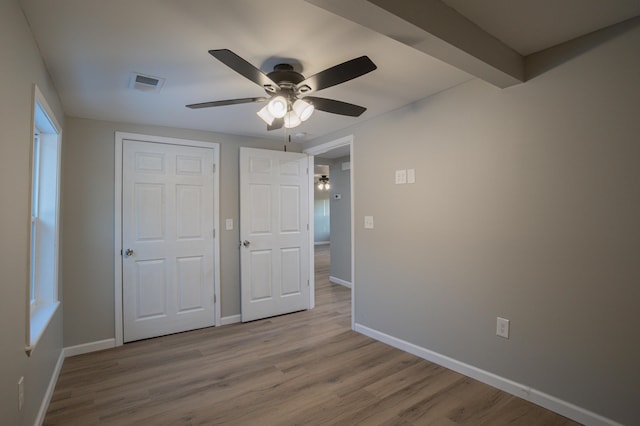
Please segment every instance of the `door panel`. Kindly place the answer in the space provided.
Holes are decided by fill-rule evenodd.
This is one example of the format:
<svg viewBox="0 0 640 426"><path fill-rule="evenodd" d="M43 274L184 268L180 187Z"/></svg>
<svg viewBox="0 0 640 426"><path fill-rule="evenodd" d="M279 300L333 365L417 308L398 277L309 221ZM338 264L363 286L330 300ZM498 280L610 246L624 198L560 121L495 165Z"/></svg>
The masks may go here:
<svg viewBox="0 0 640 426"><path fill-rule="evenodd" d="M137 183L135 185L135 233L137 242L158 240L159 241L164 240L165 230L164 222L165 212L165 206L164 185Z"/></svg>
<svg viewBox="0 0 640 426"><path fill-rule="evenodd" d="M202 159L196 156L177 155L176 160L177 161L176 172L177 175L190 176L199 176L203 174L203 168Z"/></svg>
<svg viewBox="0 0 640 426"><path fill-rule="evenodd" d="M246 148L240 148L240 180L241 204L240 223L241 239L244 243L241 247L241 286L242 322L307 309L310 305L309 288L309 259L308 203L308 157L304 154Z"/></svg>
<svg viewBox="0 0 640 426"><path fill-rule="evenodd" d="M280 233L289 232L301 233L300 224L301 216L300 207L300 188L296 186L284 186L280 186Z"/></svg>
<svg viewBox="0 0 640 426"><path fill-rule="evenodd" d="M272 280L272 271L271 267L272 263L272 250L255 250L250 252L250 265L253 273L252 274L250 283L250 301L253 302L272 298L272 291L273 287Z"/></svg>
<svg viewBox="0 0 640 426"><path fill-rule="evenodd" d="M249 172L254 175L258 174L262 174L268 176L272 173L272 159L268 158L251 157L249 160Z"/></svg>
<svg viewBox="0 0 640 426"><path fill-rule="evenodd" d="M167 281L166 272L166 265L164 260L148 260L136 262L137 273L136 274L135 291L132 295L137 303L135 304L137 308L135 317L137 321L147 318L166 316L167 301L166 300L166 285Z"/></svg>
<svg viewBox="0 0 640 426"><path fill-rule="evenodd" d="M122 238L124 251L132 250L132 256L123 255L123 329L125 342L210 326L215 324L214 296L213 203L213 149L147 142L123 140Z"/></svg>
<svg viewBox="0 0 640 426"><path fill-rule="evenodd" d="M176 259L176 283L178 299L178 312L183 313L206 308L201 304L204 299L204 264L202 256L180 258Z"/></svg>
<svg viewBox="0 0 640 426"><path fill-rule="evenodd" d="M135 152L135 171L139 173L154 173L165 174L165 157L164 153L158 152Z"/></svg>
<svg viewBox="0 0 640 426"><path fill-rule="evenodd" d="M271 214L271 201L272 197L270 185L254 184L249 187L250 193L249 206L245 206L247 210L246 214L250 216L250 235L263 234L270 234L272 221Z"/></svg>
<svg viewBox="0 0 640 426"><path fill-rule="evenodd" d="M301 283L299 278L301 274L300 267L302 262L300 249L296 247L292 248L285 248L281 250L281 259L282 267L281 265L282 277L282 295L289 295L300 294L301 290Z"/></svg>
<svg viewBox="0 0 640 426"><path fill-rule="evenodd" d="M203 189L201 186L189 185L176 185L176 203L177 225L177 240L194 239L204 239L204 231L202 228L203 221L202 216L204 212L203 193Z"/></svg>

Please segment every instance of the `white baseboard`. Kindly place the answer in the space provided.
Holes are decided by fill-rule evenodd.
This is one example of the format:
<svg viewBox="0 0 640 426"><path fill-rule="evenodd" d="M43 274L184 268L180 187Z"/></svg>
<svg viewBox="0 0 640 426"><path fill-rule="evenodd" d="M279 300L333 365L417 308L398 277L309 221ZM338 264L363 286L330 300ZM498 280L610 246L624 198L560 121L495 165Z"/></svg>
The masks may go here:
<svg viewBox="0 0 640 426"><path fill-rule="evenodd" d="M60 353L55 367L45 394L42 401L36 418L33 426L41 426L43 423L51 400L53 395L58 378L62 368L65 356L64 355L64 348Z"/></svg>
<svg viewBox="0 0 640 426"><path fill-rule="evenodd" d="M348 288L352 288L352 283L344 280L331 276L329 277L329 281L333 283L342 285Z"/></svg>
<svg viewBox="0 0 640 426"><path fill-rule="evenodd" d="M623 426L612 420L553 396L497 375L438 353L365 326L356 322L354 330L367 336L457 372L531 402L588 426Z"/></svg>
<svg viewBox="0 0 640 426"><path fill-rule="evenodd" d="M221 318L221 325L228 325L241 322L241 316L242 315L238 314L237 315L233 315L224 317Z"/></svg>
<svg viewBox="0 0 640 426"><path fill-rule="evenodd" d="M64 348L63 352L64 358L88 353L113 348L115 347L115 338L112 338L99 341L82 344Z"/></svg>
<svg viewBox="0 0 640 426"><path fill-rule="evenodd" d="M317 242L314 242L314 245L329 245L330 243L330 241L321 241Z"/></svg>

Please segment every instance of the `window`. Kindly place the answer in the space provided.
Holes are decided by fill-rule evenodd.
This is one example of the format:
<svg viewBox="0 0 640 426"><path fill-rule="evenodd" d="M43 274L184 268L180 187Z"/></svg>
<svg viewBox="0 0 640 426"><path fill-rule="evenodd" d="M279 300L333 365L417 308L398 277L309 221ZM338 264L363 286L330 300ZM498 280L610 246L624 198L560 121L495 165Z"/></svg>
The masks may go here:
<svg viewBox="0 0 640 426"><path fill-rule="evenodd" d="M61 129L37 86L34 89L32 163L30 237L29 315L29 331L27 346L28 354L33 349L59 306L58 295L58 258L59 222Z"/></svg>

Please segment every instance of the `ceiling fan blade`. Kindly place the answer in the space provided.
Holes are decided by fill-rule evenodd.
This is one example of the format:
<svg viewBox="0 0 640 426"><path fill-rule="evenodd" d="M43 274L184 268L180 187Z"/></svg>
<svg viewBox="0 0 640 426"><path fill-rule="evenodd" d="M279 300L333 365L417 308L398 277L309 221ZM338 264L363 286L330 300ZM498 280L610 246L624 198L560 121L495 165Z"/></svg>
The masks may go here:
<svg viewBox="0 0 640 426"><path fill-rule="evenodd" d="M209 50L208 52L217 59L241 75L271 92L274 92L280 87L265 74L257 68L233 52L227 49L218 49L216 50Z"/></svg>
<svg viewBox="0 0 640 426"><path fill-rule="evenodd" d="M186 105L186 107L193 109L205 108L221 106L241 104L247 103L258 102L262 102L268 99L264 97L254 97L252 98L245 98L226 100L208 102Z"/></svg>
<svg viewBox="0 0 640 426"><path fill-rule="evenodd" d="M378 68L367 56L363 56L350 60L327 69L307 78L296 86L303 93L308 93L320 90L357 78Z"/></svg>
<svg viewBox="0 0 640 426"><path fill-rule="evenodd" d="M365 107L331 99L314 97L309 96L303 99L311 102L315 109L326 112L342 115L358 117L367 110Z"/></svg>
<svg viewBox="0 0 640 426"><path fill-rule="evenodd" d="M268 125L267 128L268 131L272 130L276 130L282 128L284 124L284 118L276 118L271 125Z"/></svg>

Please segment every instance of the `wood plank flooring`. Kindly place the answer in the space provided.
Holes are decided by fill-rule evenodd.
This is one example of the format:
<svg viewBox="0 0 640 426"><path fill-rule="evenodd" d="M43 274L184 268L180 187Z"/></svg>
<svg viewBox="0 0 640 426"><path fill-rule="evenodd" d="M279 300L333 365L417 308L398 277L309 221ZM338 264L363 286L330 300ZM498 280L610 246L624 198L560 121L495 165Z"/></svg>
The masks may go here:
<svg viewBox="0 0 640 426"><path fill-rule="evenodd" d="M325 425L576 425L572 421L523 400L354 332L350 328L350 289L328 282L329 262L328 246L319 246L316 251L316 309L249 323L197 330L128 344L121 347L66 359L43 425Z"/></svg>

